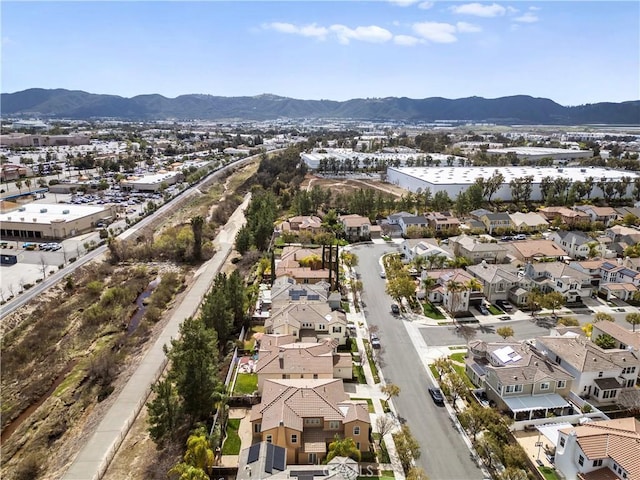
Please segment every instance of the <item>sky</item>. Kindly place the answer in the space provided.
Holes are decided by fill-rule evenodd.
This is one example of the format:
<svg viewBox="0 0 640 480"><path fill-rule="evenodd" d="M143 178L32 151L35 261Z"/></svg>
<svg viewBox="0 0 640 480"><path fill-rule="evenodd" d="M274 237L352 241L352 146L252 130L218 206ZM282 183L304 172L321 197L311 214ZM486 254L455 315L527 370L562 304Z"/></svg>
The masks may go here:
<svg viewBox="0 0 640 480"><path fill-rule="evenodd" d="M493 98L520 94L548 98L566 106L607 101L616 102L640 99L640 1L433 1L418 0L232 1L98 1L40 2L3 0L0 4L1 26L1 92L9 93L31 88L61 88L128 97L156 93L169 97L195 93L225 96L252 96L266 93L301 99L347 100L352 98L429 97L460 98L474 96Z"/></svg>

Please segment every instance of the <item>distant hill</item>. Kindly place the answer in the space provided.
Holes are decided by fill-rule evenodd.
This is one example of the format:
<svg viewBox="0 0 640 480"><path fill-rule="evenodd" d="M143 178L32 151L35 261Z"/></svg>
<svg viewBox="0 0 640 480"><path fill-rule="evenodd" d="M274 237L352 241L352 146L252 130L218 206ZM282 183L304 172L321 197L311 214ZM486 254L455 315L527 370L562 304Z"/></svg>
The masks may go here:
<svg viewBox="0 0 640 480"><path fill-rule="evenodd" d="M141 95L130 98L59 89L30 89L19 92L1 94L1 105L2 116L26 116L46 118L84 119L109 117L127 120L199 119L204 120L242 119L247 120L264 120L282 118L347 118L364 120L426 122L441 120L464 120L502 124L615 124L640 125L640 101L616 103L600 103L569 107L562 106L549 99L521 95L489 99L478 97L448 99L436 97L422 99L396 98L354 99L342 102L325 100L301 100L265 94L251 97L227 97L193 94L167 98L157 94Z"/></svg>

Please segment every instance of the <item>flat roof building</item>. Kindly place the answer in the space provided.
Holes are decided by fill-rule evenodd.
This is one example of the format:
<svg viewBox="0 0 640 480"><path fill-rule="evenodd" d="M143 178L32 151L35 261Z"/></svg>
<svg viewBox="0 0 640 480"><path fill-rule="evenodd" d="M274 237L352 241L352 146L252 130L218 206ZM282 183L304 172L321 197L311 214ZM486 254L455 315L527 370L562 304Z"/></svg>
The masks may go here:
<svg viewBox="0 0 640 480"><path fill-rule="evenodd" d="M584 158L591 158L593 154L592 150L581 150L561 148L537 147L508 147L506 148L490 148L485 151L489 155L505 155L508 153L514 153L519 159L523 159L536 161L545 158L552 158L554 162L569 161Z"/></svg>
<svg viewBox="0 0 640 480"><path fill-rule="evenodd" d="M413 192L423 191L428 187L432 193L445 190L452 199L460 192L465 190L476 181L479 177L487 179L497 172L501 173L504 177L504 181L493 197L511 201L511 191L509 183L516 178L533 177L531 200L539 200L543 198L539 187L544 177L568 179L572 182L580 181L584 182L587 178L593 178L596 183L593 188L592 197L602 196L602 192L596 184L601 181L616 182L625 177L633 179L640 177L637 172L621 171L598 167L569 167L559 168L555 167L511 166L504 167L485 166L481 167L387 167L387 181ZM628 188L628 194L633 187L632 183Z"/></svg>
<svg viewBox="0 0 640 480"><path fill-rule="evenodd" d="M151 175L147 175L140 177L130 177L121 181L120 185L123 190L146 192L155 192L161 190L163 186L171 186L183 180L184 176L180 171L172 171Z"/></svg>
<svg viewBox="0 0 640 480"><path fill-rule="evenodd" d="M97 223L103 220L108 220L115 216L115 207L107 206L80 206L65 204L52 204L33 203L23 205L16 209L6 213L0 214L0 236L4 239L34 240L55 239L62 239L84 233L93 229Z"/></svg>

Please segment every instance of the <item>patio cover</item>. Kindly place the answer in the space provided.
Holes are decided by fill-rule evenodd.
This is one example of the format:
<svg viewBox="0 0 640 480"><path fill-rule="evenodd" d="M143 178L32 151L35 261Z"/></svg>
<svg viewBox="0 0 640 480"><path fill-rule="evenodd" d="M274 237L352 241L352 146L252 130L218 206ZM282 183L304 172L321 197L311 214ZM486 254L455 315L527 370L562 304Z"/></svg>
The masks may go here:
<svg viewBox="0 0 640 480"><path fill-rule="evenodd" d="M554 394L537 395L533 396L523 396L508 398L502 398L512 412L527 411L541 409L550 409L570 406L572 405L558 394L552 393Z"/></svg>
<svg viewBox="0 0 640 480"><path fill-rule="evenodd" d="M570 423L565 422L561 423L541 425L537 427L538 431L544 436L550 440L554 447L556 447L558 442L558 431L562 429L568 428L572 428L574 426Z"/></svg>

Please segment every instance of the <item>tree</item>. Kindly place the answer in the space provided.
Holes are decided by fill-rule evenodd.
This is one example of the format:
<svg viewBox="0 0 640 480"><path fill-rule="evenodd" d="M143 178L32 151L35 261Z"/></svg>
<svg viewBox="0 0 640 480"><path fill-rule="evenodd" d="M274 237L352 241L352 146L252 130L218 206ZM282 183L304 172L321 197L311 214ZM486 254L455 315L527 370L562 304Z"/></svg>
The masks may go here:
<svg viewBox="0 0 640 480"><path fill-rule="evenodd" d="M459 310L463 302L462 292L466 291L466 287L462 283L452 279L447 282L446 285L447 297L448 301L447 303L450 310L451 315L454 316Z"/></svg>
<svg viewBox="0 0 640 480"><path fill-rule="evenodd" d="M429 478L424 470L420 467L413 467L407 472L406 479L407 480L429 480Z"/></svg>
<svg viewBox="0 0 640 480"><path fill-rule="evenodd" d="M572 326L579 326L579 321L574 317L569 316L565 316L560 318L557 323L558 325L567 326L567 327Z"/></svg>
<svg viewBox="0 0 640 480"><path fill-rule="evenodd" d="M536 312L541 308L540 304L541 304L542 295L540 291L533 290L527 294L526 301L527 306L531 311L531 316L535 316Z"/></svg>
<svg viewBox="0 0 640 480"><path fill-rule="evenodd" d="M235 247L239 254L242 255L250 249L251 245L251 233L246 225L240 228L236 236L235 243Z"/></svg>
<svg viewBox="0 0 640 480"><path fill-rule="evenodd" d="M467 408L459 414L459 420L461 424L472 436L473 443L476 441L477 434L485 429L487 422L487 409L474 402Z"/></svg>
<svg viewBox="0 0 640 480"><path fill-rule="evenodd" d="M526 470L516 467L508 466L505 470L500 473L497 480L528 480L528 476Z"/></svg>
<svg viewBox="0 0 640 480"><path fill-rule="evenodd" d="M387 396L386 400L387 402L393 397L397 397L400 393L401 390L399 386L398 386L394 384L390 383L384 385L380 388L381 392Z"/></svg>
<svg viewBox="0 0 640 480"><path fill-rule="evenodd" d="M226 294L226 287L227 279L225 273L218 273L210 292L206 295L201 308L200 318L206 327L215 331L219 342L226 343L232 331L234 322L234 316L229 298Z"/></svg>
<svg viewBox="0 0 640 480"><path fill-rule="evenodd" d="M593 340L596 345L603 349L611 349L615 348L616 344L616 340L609 334L604 333L600 335L594 340Z"/></svg>
<svg viewBox="0 0 640 480"><path fill-rule="evenodd" d="M21 193L22 181L20 180L16 180L15 182L15 186L19 189L19 193Z"/></svg>
<svg viewBox="0 0 640 480"><path fill-rule="evenodd" d="M446 380L447 389L448 389L454 409L457 410L457 401L459 398L463 398L469 389L465 381L462 376L459 372L454 370L447 375Z"/></svg>
<svg viewBox="0 0 640 480"><path fill-rule="evenodd" d="M149 431L151 437L154 442L160 446L168 439L172 438L181 420L182 412L180 400L176 390L171 381L164 379L152 385L151 390L155 395L154 399L147 403Z"/></svg>
<svg viewBox="0 0 640 480"><path fill-rule="evenodd" d="M168 378L174 383L183 403L185 414L189 415L193 422L207 420L212 413L215 393L221 386L218 377L218 338L215 331L207 328L200 318L189 317L181 324L179 338L171 340L171 348L165 350L172 365Z"/></svg>
<svg viewBox="0 0 640 480"><path fill-rule="evenodd" d="M184 462L180 462L171 468L168 473L170 475L177 475L179 480L210 480L210 478L203 469L188 464Z"/></svg>
<svg viewBox="0 0 640 480"><path fill-rule="evenodd" d="M380 436L380 443L386 434L391 433L395 429L396 425L394 418L389 415L385 414L383 415L377 416L376 421L376 429Z"/></svg>
<svg viewBox="0 0 640 480"><path fill-rule="evenodd" d="M199 261L202 259L202 236L203 234L204 218L199 215L192 218L190 222L193 233L194 243L193 252L194 260Z"/></svg>
<svg viewBox="0 0 640 480"><path fill-rule="evenodd" d="M402 424L400 432L393 434L393 437L396 448L396 452L397 454L405 474L409 472L412 466L413 460L417 459L421 456L420 446L416 439L412 436L409 426L406 424Z"/></svg>
<svg viewBox="0 0 640 480"><path fill-rule="evenodd" d="M187 449L184 458L184 462L188 464L200 468L210 475L214 462L214 452L211 446L205 429L202 427L189 436L187 442Z"/></svg>
<svg viewBox="0 0 640 480"><path fill-rule="evenodd" d="M501 187L505 180L505 176L496 169L490 178L484 180L484 195L489 203L491 202L491 198Z"/></svg>
<svg viewBox="0 0 640 480"><path fill-rule="evenodd" d="M541 299L541 305L545 308L552 310L552 315L555 315L555 310L561 307L565 304L566 300L564 296L561 293L553 291L555 292L550 292L544 295Z"/></svg>
<svg viewBox="0 0 640 480"><path fill-rule="evenodd" d="M635 334L635 329L636 325L640 325L640 313L637 313L633 312L635 313L630 313L626 315L625 320L632 325L632 329Z"/></svg>
<svg viewBox="0 0 640 480"><path fill-rule="evenodd" d="M593 323L596 323L601 321L605 321L614 322L615 319L612 315L605 312L596 312L593 317Z"/></svg>
<svg viewBox="0 0 640 480"><path fill-rule="evenodd" d="M497 328L496 333L504 339L508 338L509 337L513 337L514 333L514 331L512 327L508 326L503 326L505 327L501 327Z"/></svg>
<svg viewBox="0 0 640 480"><path fill-rule="evenodd" d="M328 462L336 456L348 457L358 462L361 460L361 453L357 447L353 438L349 437L342 439L337 435L336 435L333 442L329 446L329 451L325 460Z"/></svg>
<svg viewBox="0 0 640 480"><path fill-rule="evenodd" d="M32 183L30 179L28 178L24 181L25 185L28 189L30 193L31 190L31 185Z"/></svg>
<svg viewBox="0 0 640 480"><path fill-rule="evenodd" d="M388 280L386 287L386 292L392 297L397 300L404 298L410 298L415 295L416 287L415 282L411 276L407 272L402 272L394 278Z"/></svg>

